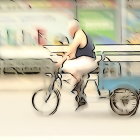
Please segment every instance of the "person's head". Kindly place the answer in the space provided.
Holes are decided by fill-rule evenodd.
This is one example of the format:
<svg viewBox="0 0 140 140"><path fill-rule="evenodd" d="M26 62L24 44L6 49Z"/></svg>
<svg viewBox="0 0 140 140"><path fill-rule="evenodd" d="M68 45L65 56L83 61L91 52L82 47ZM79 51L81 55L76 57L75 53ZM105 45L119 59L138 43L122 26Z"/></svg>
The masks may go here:
<svg viewBox="0 0 140 140"><path fill-rule="evenodd" d="M70 21L68 28L68 31L71 37L74 37L75 34L80 28L79 22L77 20L74 20Z"/></svg>

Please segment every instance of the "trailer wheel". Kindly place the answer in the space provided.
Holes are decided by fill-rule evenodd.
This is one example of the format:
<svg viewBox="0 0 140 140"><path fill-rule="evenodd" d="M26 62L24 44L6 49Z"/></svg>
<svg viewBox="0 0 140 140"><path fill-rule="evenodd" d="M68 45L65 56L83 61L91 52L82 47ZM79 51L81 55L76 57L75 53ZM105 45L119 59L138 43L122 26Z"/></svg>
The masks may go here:
<svg viewBox="0 0 140 140"><path fill-rule="evenodd" d="M110 98L110 105L112 109L116 114L125 116L134 115L136 113L139 103L139 98L137 92L130 90L131 89L119 88L121 89L117 89L112 92Z"/></svg>

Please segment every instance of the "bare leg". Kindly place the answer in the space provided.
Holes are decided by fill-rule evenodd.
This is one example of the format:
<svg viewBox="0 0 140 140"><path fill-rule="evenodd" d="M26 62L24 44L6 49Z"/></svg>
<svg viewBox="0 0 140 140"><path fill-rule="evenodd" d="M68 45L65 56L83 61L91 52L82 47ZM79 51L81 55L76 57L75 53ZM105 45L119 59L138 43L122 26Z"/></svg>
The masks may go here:
<svg viewBox="0 0 140 140"><path fill-rule="evenodd" d="M77 100L78 105L76 109L76 110L81 106L87 104L86 97L86 93L85 95L84 90L87 84L88 75L83 75L83 76L79 82L78 82L73 90L77 92L77 96L75 98L76 102Z"/></svg>
<svg viewBox="0 0 140 140"><path fill-rule="evenodd" d="M68 60L63 64L63 68L62 68L64 72L70 73L76 80L75 81L75 86L73 90L71 91L76 91L79 99L80 99L80 98L85 100L85 103L83 104L86 104L86 100L85 97L86 97L84 93L84 90L87 84L88 73L92 71L97 68L97 61L96 63L95 59L88 57L87 57L84 56L80 57L76 59L72 60ZM81 105L83 105L82 103ZM79 107L79 104L78 105Z"/></svg>
<svg viewBox="0 0 140 140"><path fill-rule="evenodd" d="M76 84L74 89L73 90L77 91L78 95L82 97L82 95L84 92L84 90L87 84L88 74L87 75L83 75L80 80L79 83L77 80L77 84Z"/></svg>

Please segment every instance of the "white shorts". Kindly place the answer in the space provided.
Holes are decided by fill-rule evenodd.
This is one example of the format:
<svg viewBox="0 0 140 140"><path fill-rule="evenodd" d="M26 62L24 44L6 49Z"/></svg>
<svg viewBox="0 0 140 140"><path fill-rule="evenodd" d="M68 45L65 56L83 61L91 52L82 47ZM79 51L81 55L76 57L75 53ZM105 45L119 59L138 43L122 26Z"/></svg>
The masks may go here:
<svg viewBox="0 0 140 140"><path fill-rule="evenodd" d="M63 65L62 70L67 73L73 74L77 73L81 75L84 75L94 70L98 67L96 59L94 58L89 57L85 56L80 56L82 57L79 57L75 59L70 60L66 60Z"/></svg>

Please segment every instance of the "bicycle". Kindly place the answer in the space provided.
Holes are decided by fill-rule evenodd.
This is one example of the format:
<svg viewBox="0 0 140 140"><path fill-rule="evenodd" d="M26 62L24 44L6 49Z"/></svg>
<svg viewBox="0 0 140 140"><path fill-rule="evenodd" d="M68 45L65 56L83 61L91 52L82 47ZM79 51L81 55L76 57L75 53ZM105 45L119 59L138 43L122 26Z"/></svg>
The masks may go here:
<svg viewBox="0 0 140 140"><path fill-rule="evenodd" d="M110 100L110 104L111 108L116 114L124 116L130 116L135 114L137 110L139 103L139 86L138 89L132 88L132 83L126 84L126 81L127 77L123 76L121 72L122 70L123 63L121 62L116 61L116 62L110 60L105 53L104 51L101 55L101 59L98 63L98 68L92 72L90 73L99 75L98 76L98 82L96 82L95 78L90 80L94 80L96 87L97 85L97 90L100 98L106 98ZM60 94L61 96L59 89L55 88L55 85L58 78L60 81L60 88L62 85L61 76L62 76L59 70L55 70L51 72L51 76L52 78L51 83L48 89L41 89L34 93L32 100L33 107L38 111L46 115L50 115L54 114L57 110L60 102ZM104 91L108 91L107 95L104 96ZM39 102L43 102L41 107ZM54 63L52 60L52 65L54 65ZM132 77L127 78L131 80ZM140 76L138 80L140 81ZM128 62L123 62L126 63ZM52 107L49 106L51 105Z"/></svg>

